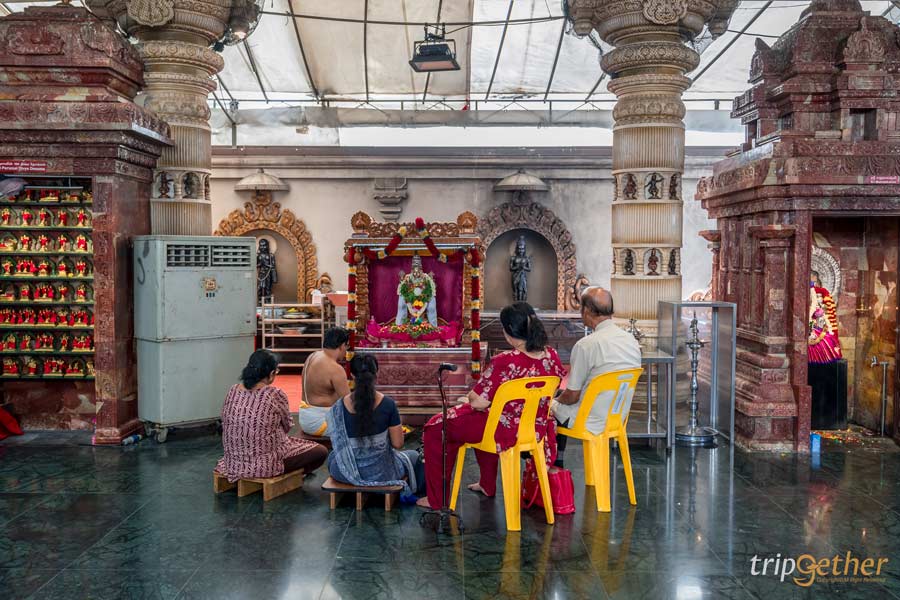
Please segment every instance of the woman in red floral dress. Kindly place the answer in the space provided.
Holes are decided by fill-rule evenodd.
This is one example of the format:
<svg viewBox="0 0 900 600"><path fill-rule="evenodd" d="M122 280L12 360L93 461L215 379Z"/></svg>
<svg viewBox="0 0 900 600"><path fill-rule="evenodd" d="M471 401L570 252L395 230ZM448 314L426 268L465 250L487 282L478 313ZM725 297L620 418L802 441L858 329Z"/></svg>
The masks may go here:
<svg viewBox="0 0 900 600"><path fill-rule="evenodd" d="M566 372L555 350L547 346L547 338L543 325L532 307L524 302L517 302L501 310L500 318L506 340L513 350L500 353L491 358L490 364L466 398L467 402L449 409L446 426L447 452L444 468L441 470L441 415L433 416L425 426L423 436L427 496L417 503L421 507L441 508L442 478L450 480L459 448L466 443L478 443L483 437L490 406L497 389L506 381L529 377L554 376L565 378ZM495 439L498 452L515 445L523 402L511 402L505 406L496 430ZM495 496L499 455L475 450L481 474L480 481L469 485L469 489L491 497ZM549 468L555 459L556 451L555 422L549 415L550 398L543 398L537 414L536 428L538 439L544 439L545 457Z"/></svg>
<svg viewBox="0 0 900 600"><path fill-rule="evenodd" d="M247 478L266 478L301 469L309 473L322 465L327 457L328 452L325 447L312 441L287 436L293 425L287 397L282 390L272 385L278 372L278 357L270 351L258 350L252 354L247 366L243 370L240 383L233 386L229 391L222 410L222 439L224 455L218 462L215 470L232 482Z"/></svg>

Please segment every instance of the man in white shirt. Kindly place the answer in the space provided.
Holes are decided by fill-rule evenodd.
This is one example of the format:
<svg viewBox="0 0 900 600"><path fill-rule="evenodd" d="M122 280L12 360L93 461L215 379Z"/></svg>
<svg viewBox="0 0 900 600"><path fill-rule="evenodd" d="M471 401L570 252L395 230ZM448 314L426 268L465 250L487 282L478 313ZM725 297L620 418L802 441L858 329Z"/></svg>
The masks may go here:
<svg viewBox="0 0 900 600"><path fill-rule="evenodd" d="M572 426L580 408L584 391L596 376L614 371L641 367L641 349L635 338L615 325L612 319L614 311L613 298L609 291L599 287L590 287L582 295L581 316L585 326L594 331L577 342L572 351L566 390L559 395L553 405L553 410L558 423L563 426ZM597 435L603 431L610 406L614 398L614 392L610 391L602 394L595 400L586 424L587 429ZM567 438L559 434L557 442L558 450L557 466L561 467Z"/></svg>

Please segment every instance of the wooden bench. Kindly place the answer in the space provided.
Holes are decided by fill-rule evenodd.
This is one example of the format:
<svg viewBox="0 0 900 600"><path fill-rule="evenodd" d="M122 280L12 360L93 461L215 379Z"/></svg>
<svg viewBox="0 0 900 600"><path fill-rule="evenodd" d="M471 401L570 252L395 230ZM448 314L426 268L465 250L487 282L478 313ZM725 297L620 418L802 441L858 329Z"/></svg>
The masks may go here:
<svg viewBox="0 0 900 600"><path fill-rule="evenodd" d="M399 492L403 489L401 485L376 487L374 486L355 486L336 481L331 476L322 484L322 490L330 493L330 509L335 509L339 500L339 495L346 493L356 493L356 510L362 510L364 505L364 494L380 494L384 496L384 508L386 512L391 511L395 505Z"/></svg>
<svg viewBox="0 0 900 600"><path fill-rule="evenodd" d="M239 480L235 483L229 482L227 478L214 470L213 474L214 492L218 494L236 488L238 497L243 497L262 490L265 502L302 487L304 475L304 470L296 470L275 477L267 478L251 478Z"/></svg>

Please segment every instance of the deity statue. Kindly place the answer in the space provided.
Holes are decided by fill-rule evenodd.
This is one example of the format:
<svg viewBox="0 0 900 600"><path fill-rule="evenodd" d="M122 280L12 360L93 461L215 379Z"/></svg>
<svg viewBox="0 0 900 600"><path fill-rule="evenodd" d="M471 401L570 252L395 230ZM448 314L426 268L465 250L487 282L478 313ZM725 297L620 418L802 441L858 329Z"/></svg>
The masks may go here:
<svg viewBox="0 0 900 600"><path fill-rule="evenodd" d="M274 254L270 252L269 241L264 238L260 238L258 242L257 265L257 291L258 301L261 305L263 300L272 296L272 287L278 280L277 276L276 263Z"/></svg>
<svg viewBox="0 0 900 600"><path fill-rule="evenodd" d="M810 286L809 325L810 329L808 341L808 362L818 364L826 364L840 360L842 356L838 334L838 325L836 313L836 305L829 291L821 285L819 274L815 271L811 271Z"/></svg>
<svg viewBox="0 0 900 600"><path fill-rule="evenodd" d="M397 289L398 305L395 322L398 327L407 323L411 326L421 325L426 322L433 327L438 327L436 300L437 291L435 282L432 275L423 271L421 257L415 254L412 258L412 271L408 274L400 273L400 282Z"/></svg>
<svg viewBox="0 0 900 600"><path fill-rule="evenodd" d="M670 275L677 275L677 253L674 249L669 252L668 273Z"/></svg>
<svg viewBox="0 0 900 600"><path fill-rule="evenodd" d="M669 190L669 200L678 200L678 174L672 174L670 179Z"/></svg>
<svg viewBox="0 0 900 600"><path fill-rule="evenodd" d="M526 254L526 242L523 234L518 239L514 255L509 258L509 270L511 274L511 280L514 300L523 302L527 301L527 282L528 274L532 268L532 264L531 257Z"/></svg>

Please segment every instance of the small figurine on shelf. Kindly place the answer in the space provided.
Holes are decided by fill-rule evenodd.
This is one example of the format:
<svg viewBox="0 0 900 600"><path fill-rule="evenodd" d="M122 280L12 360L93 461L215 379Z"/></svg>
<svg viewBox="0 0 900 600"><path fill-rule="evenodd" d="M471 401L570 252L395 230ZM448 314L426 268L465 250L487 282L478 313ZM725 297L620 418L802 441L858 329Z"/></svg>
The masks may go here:
<svg viewBox="0 0 900 600"><path fill-rule="evenodd" d="M0 325L8 326L16 323L16 312L9 308L0 309Z"/></svg>
<svg viewBox="0 0 900 600"><path fill-rule="evenodd" d="M77 226L82 228L88 226L88 215L86 211L81 207L76 215Z"/></svg>
<svg viewBox="0 0 900 600"><path fill-rule="evenodd" d="M87 287L83 284L79 284L76 289L75 296L75 301L78 303L84 303L88 302L88 294Z"/></svg>
<svg viewBox="0 0 900 600"><path fill-rule="evenodd" d="M69 214L68 210L64 209L59 209L56 213L57 226L65 227L68 226Z"/></svg>
<svg viewBox="0 0 900 600"><path fill-rule="evenodd" d="M65 376L70 377L84 377L85 373L84 363L80 360L71 360L65 372Z"/></svg>
<svg viewBox="0 0 900 600"><path fill-rule="evenodd" d="M37 321L37 325L48 326L55 326L57 323L57 316L55 312L51 309L45 309L38 310Z"/></svg>
<svg viewBox="0 0 900 600"><path fill-rule="evenodd" d="M2 375L5 377L18 377L19 373L19 365L17 360L11 357L7 357L3 359L3 370Z"/></svg>
<svg viewBox="0 0 900 600"><path fill-rule="evenodd" d="M3 227L7 227L11 225L12 211L8 207L4 207L2 211L0 211L0 223Z"/></svg>
<svg viewBox="0 0 900 600"><path fill-rule="evenodd" d="M23 252L27 252L31 251L33 239L27 232L23 232L20 236L18 240L18 251Z"/></svg>
<svg viewBox="0 0 900 600"><path fill-rule="evenodd" d="M49 352L54 350L55 342L53 335L44 331L36 336L34 349L37 351Z"/></svg>
<svg viewBox="0 0 900 600"><path fill-rule="evenodd" d="M63 327L68 326L71 318L70 311L66 307L60 308L56 312L56 322L59 327Z"/></svg>
<svg viewBox="0 0 900 600"><path fill-rule="evenodd" d="M17 339L15 333L9 333L3 338L2 345L2 350L5 352L15 352L17 348Z"/></svg>
<svg viewBox="0 0 900 600"><path fill-rule="evenodd" d="M75 263L75 272L78 277L85 277L89 275L88 268L89 263L83 259L78 259Z"/></svg>
<svg viewBox="0 0 900 600"><path fill-rule="evenodd" d="M41 283L36 286L34 301L42 301L46 302L55 300L56 292L52 284L48 283Z"/></svg>
<svg viewBox="0 0 900 600"><path fill-rule="evenodd" d="M37 266L37 275L41 277L49 276L53 274L54 270L52 263L46 259L41 259Z"/></svg>
<svg viewBox="0 0 900 600"><path fill-rule="evenodd" d="M20 215L21 224L26 227L30 227L32 222L34 218L34 215L30 208L24 208Z"/></svg>
<svg viewBox="0 0 900 600"><path fill-rule="evenodd" d="M36 267L33 260L24 257L18 259L16 267L16 272L15 276L33 276L37 271Z"/></svg>
<svg viewBox="0 0 900 600"><path fill-rule="evenodd" d="M61 259L57 264L57 275L60 277L69 277L69 271L66 259Z"/></svg>
<svg viewBox="0 0 900 600"><path fill-rule="evenodd" d="M90 312L82 308L71 311L70 322L71 326L83 327L90 326L92 323Z"/></svg>
<svg viewBox="0 0 900 600"><path fill-rule="evenodd" d="M61 252L65 252L69 251L70 245L70 241L67 235L61 232L56 239L57 251Z"/></svg>
<svg viewBox="0 0 900 600"><path fill-rule="evenodd" d="M59 340L58 349L59 352L69 352L71 349L71 336L67 333L65 333L60 336Z"/></svg>
<svg viewBox="0 0 900 600"><path fill-rule="evenodd" d="M2 274L5 276L12 276L14 272L15 266L11 259L8 258L3 260L0 264L0 268L2 268Z"/></svg>
<svg viewBox="0 0 900 600"><path fill-rule="evenodd" d="M95 370L94 361L92 360L87 360L86 362L86 366L87 376L90 377L95 377Z"/></svg>
<svg viewBox="0 0 900 600"><path fill-rule="evenodd" d="M27 333L23 333L19 339L19 350L24 351L30 351L33 346L33 336Z"/></svg>
<svg viewBox="0 0 900 600"><path fill-rule="evenodd" d="M57 285L57 298L61 301L67 300L71 290L69 284L66 282L62 282Z"/></svg>
<svg viewBox="0 0 900 600"><path fill-rule="evenodd" d="M89 243L87 239L84 235L78 235L75 241L74 252L89 252Z"/></svg>
<svg viewBox="0 0 900 600"><path fill-rule="evenodd" d="M43 227L48 227L52 225L52 216L50 212L42 206L38 213L38 226Z"/></svg>
<svg viewBox="0 0 900 600"><path fill-rule="evenodd" d="M82 201L86 204L91 204L92 202L92 192L88 191L84 191L81 196Z"/></svg>
<svg viewBox="0 0 900 600"><path fill-rule="evenodd" d="M58 358L48 357L44 362L44 377L58 377L62 375L61 369L62 363Z"/></svg>
<svg viewBox="0 0 900 600"><path fill-rule="evenodd" d="M7 285L4 289L3 293L0 296L0 302L15 302L17 299L16 295L15 286L11 285Z"/></svg>
<svg viewBox="0 0 900 600"><path fill-rule="evenodd" d="M79 197L77 193L73 191L65 192L62 197L64 202L72 203L76 203L79 201Z"/></svg>
<svg viewBox="0 0 900 600"><path fill-rule="evenodd" d="M59 194L57 190L45 190L41 192L40 202L44 202L53 203L59 202Z"/></svg>
<svg viewBox="0 0 900 600"><path fill-rule="evenodd" d="M50 250L50 239L47 235L42 233L37 240L37 251L42 252L46 252Z"/></svg>
<svg viewBox="0 0 900 600"><path fill-rule="evenodd" d="M39 376L39 372L40 366L37 360L33 357L28 357L26 364L26 371L27 375L31 377L35 377Z"/></svg>
<svg viewBox="0 0 900 600"><path fill-rule="evenodd" d="M73 347L73 351L80 352L88 352L93 350L93 339L91 335L86 334L82 334L75 337L72 345Z"/></svg>
<svg viewBox="0 0 900 600"><path fill-rule="evenodd" d="M36 324L36 314L34 310L30 308L25 308L18 311L18 316L17 321L19 325L23 325L32 326Z"/></svg>
<svg viewBox="0 0 900 600"><path fill-rule="evenodd" d="M24 283L19 285L19 300L24 302L33 300L33 293L31 284Z"/></svg>

